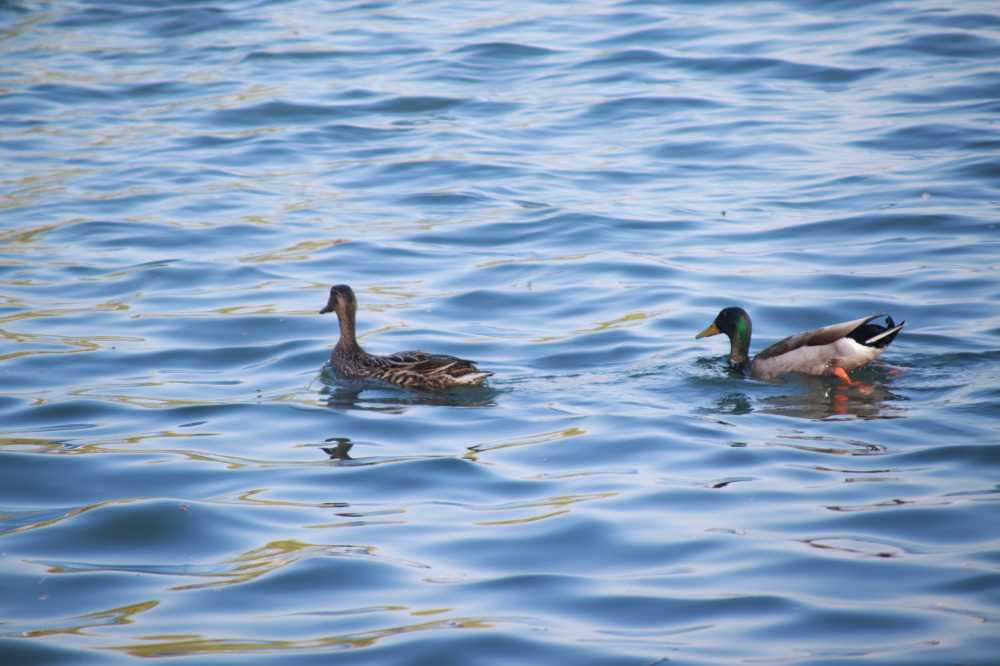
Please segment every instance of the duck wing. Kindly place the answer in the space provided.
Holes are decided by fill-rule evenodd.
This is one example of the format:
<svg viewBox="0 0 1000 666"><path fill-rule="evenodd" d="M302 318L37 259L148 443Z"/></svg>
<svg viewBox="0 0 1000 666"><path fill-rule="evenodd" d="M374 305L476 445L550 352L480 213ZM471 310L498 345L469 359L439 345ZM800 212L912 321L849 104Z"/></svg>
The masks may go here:
<svg viewBox="0 0 1000 666"><path fill-rule="evenodd" d="M755 356L755 360L765 360L771 358L775 358L804 347L815 347L829 345L847 337L851 337L854 332L871 321L885 315L877 314L858 319L839 323L789 336L768 347ZM882 327L878 327L882 333Z"/></svg>
<svg viewBox="0 0 1000 666"><path fill-rule="evenodd" d="M420 351L406 351L390 355L372 357L372 363L378 367L377 373L382 379L405 386L428 388L440 388L460 384L478 384L494 373L479 370L472 361L448 355L427 353Z"/></svg>

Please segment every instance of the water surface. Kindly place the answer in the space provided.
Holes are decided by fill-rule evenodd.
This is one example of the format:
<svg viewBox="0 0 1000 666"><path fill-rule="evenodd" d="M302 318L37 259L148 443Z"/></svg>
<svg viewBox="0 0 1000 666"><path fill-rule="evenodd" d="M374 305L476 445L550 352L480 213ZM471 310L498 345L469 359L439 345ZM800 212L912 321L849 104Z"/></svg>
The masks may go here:
<svg viewBox="0 0 1000 666"><path fill-rule="evenodd" d="M996 663L1000 614L1000 270L1000 13L988 2L512 2L174 2L154 5L81 1L0 3L0 517L0 654L6 664L117 664L155 657L174 663L693 664ZM734 303L753 313L755 349L795 331L884 311L909 323L881 361L858 373L869 389L843 389L823 380L749 381L726 372L722 339L693 340L721 307ZM488 388L433 394L338 382L323 365L336 336L335 320L317 315L332 282L355 286L361 342L374 353L417 348L469 357L495 373Z"/></svg>

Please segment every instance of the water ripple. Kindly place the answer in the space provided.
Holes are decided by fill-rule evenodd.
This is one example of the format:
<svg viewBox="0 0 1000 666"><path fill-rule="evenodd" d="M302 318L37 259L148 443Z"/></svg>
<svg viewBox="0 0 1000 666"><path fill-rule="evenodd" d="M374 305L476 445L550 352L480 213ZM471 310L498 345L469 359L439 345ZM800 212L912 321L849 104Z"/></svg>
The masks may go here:
<svg viewBox="0 0 1000 666"><path fill-rule="evenodd" d="M212 0L161 7L107 3L0 3L0 155L10 166L0 180L0 652L10 664L131 662L152 657L225 663L300 662L617 664L842 663L991 663L1000 649L997 633L1000 370L997 214L998 13L990 3L788 1L776 4L619 2L611 5L478 4ZM754 351L793 332L882 311L908 323L900 338L848 388L823 377L754 382L727 370L725 339L694 340L722 307L736 303L752 312ZM334 282L356 288L359 341L373 353L420 349L470 358L494 373L486 387L433 393L340 378L327 362L338 333L336 318L317 314Z"/></svg>

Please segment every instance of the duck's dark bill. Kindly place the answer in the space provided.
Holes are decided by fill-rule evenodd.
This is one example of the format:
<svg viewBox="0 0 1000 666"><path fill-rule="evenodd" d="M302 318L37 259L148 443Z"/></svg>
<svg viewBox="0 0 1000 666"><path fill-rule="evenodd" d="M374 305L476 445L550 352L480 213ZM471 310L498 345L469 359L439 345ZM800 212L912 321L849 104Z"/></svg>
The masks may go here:
<svg viewBox="0 0 1000 666"><path fill-rule="evenodd" d="M696 335L696 339L716 335L721 333L721 332L714 322L698 334Z"/></svg>

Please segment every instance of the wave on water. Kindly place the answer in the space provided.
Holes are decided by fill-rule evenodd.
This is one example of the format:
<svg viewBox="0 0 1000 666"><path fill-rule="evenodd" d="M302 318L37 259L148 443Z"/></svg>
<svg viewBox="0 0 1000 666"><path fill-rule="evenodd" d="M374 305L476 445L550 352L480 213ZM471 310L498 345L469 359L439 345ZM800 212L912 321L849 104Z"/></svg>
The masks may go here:
<svg viewBox="0 0 1000 666"><path fill-rule="evenodd" d="M0 660L3 664L177 662L632 664L994 663L1000 650L997 631L1000 371L997 213L998 12L990 2L623 2L581 5L443 3L211 1L166 5L0 2L0 160L0 351ZM795 332L882 312L908 327L849 387L827 378L748 379L728 370L725 338L694 339L721 308L735 304L753 314L753 351ZM358 339L373 354L419 349L469 358L493 374L486 386L431 393L336 377L327 364L338 321L317 315L331 284L351 284L359 296Z"/></svg>

